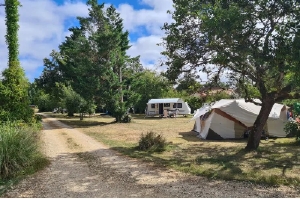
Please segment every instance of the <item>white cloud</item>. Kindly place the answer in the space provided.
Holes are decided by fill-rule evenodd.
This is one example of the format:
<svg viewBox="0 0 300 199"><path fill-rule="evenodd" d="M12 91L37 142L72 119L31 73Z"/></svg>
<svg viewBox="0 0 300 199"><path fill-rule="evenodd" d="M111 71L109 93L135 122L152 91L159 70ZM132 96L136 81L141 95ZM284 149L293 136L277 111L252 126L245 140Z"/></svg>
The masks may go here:
<svg viewBox="0 0 300 199"><path fill-rule="evenodd" d="M144 4L145 4L154 8L154 10L158 11L165 12L168 10L173 10L172 1L173 0L142 0L141 3Z"/></svg>
<svg viewBox="0 0 300 199"><path fill-rule="evenodd" d="M19 8L20 18L19 26L20 24L19 37L21 64L25 71L27 76L31 81L35 78L39 76L43 66L43 58L48 57L52 49L57 49L59 44L66 38L64 37L70 34L67 25L74 26L75 22L77 16L87 16L88 10L84 0L67 0L61 5L57 5L54 0L21 0L22 6ZM123 19L125 29L131 33L130 38L139 34L139 38L135 38L130 41L132 46L127 53L133 56L141 55L141 61L146 67L150 68L157 67L159 61L162 56L160 52L164 50L161 46L157 46L157 43L161 43L161 38L164 34L161 28L165 22L172 22L171 15L167 14L167 10L172 9L172 0L136 0L141 3L150 7L146 9L134 9L130 4L120 4L117 9ZM7 48L4 37L6 33L4 7L0 7L0 71L7 67Z"/></svg>
<svg viewBox="0 0 300 199"><path fill-rule="evenodd" d="M128 54L133 56L137 56L139 55L141 56L141 60L146 63L156 61L160 56L161 58L160 52L164 49L160 46L157 46L156 44L161 42L161 37L153 35L145 37L140 37L137 41L131 44L133 46L128 50Z"/></svg>
<svg viewBox="0 0 300 199"><path fill-rule="evenodd" d="M142 4L146 4L154 8L152 9L146 9L134 10L133 6L126 4L121 4L118 8L118 12L120 12L120 16L124 19L124 28L131 32L133 31L134 32L139 31L139 27L145 27L149 34L160 35L164 34L161 28L165 22L171 22L172 20L171 15L167 13L167 10L172 8L172 1L170 0L143 0Z"/></svg>
<svg viewBox="0 0 300 199"><path fill-rule="evenodd" d="M143 9L135 10L132 5L125 4L121 4L117 9L123 19L124 27L127 30L132 33L136 33L142 35L133 42L132 40L131 43L132 47L128 50L128 54L132 56L141 56L141 62L146 68L150 68L155 69L160 71L166 69L165 67L159 67L160 61L162 57L161 52L164 50L162 46L158 46L157 44L162 42L162 37L164 36L164 32L161 28L165 22L171 22L172 18L170 14L167 13L167 10L173 10L172 4L172 0L140 0L141 4L147 5L151 8L147 9Z"/></svg>
<svg viewBox="0 0 300 199"><path fill-rule="evenodd" d="M19 32L19 36L21 64L30 80L33 80L34 77L38 77L41 70L40 68L43 64L43 58L48 57L52 49L57 49L58 45L63 41L68 32L65 26L65 22L68 20L73 19L77 16L86 16L88 12L87 7L85 4L79 1L75 2L67 1L62 5L57 5L53 0L21 0L22 5L19 9L20 19L19 23L20 27ZM7 67L7 57L8 52L4 36L6 33L5 18L4 9L0 7L0 71Z"/></svg>

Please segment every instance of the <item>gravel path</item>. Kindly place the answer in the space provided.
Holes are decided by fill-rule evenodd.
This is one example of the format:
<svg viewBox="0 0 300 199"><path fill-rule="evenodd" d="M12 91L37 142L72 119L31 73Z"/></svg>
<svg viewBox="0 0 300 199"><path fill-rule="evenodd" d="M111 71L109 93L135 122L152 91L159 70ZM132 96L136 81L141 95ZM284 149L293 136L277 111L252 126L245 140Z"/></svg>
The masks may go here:
<svg viewBox="0 0 300 199"><path fill-rule="evenodd" d="M173 198L182 197L250 197L254 198L261 197L300 197L300 190L295 188L283 186L277 187L270 187L243 182L212 180L196 176L192 176L171 170L156 167L148 163L141 162L138 160L125 157L112 150L88 136L60 122L53 118L45 118L43 121L44 129L42 133L45 154L51 159L51 164L45 169L35 174L24 180L10 190L4 197L40 197L49 197L53 198L66 197L80 198L93 197L101 198L102 197L138 197L142 198L147 197Z"/></svg>

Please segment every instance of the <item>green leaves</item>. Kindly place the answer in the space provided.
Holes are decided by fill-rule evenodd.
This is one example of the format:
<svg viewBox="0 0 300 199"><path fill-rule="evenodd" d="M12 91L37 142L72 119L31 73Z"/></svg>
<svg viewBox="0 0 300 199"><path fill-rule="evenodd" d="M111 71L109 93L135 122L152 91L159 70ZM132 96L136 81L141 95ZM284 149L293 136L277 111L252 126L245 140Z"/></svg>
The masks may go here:
<svg viewBox="0 0 300 199"><path fill-rule="evenodd" d="M137 73L132 77L131 88L131 92L129 92L129 95L128 102L134 106L137 112L138 112L144 113L144 110L149 99L154 98L171 97L169 96L164 96L164 95L170 88L169 81L168 83L167 79L160 75L155 73L154 71L145 70L145 71L138 73Z"/></svg>
<svg viewBox="0 0 300 199"><path fill-rule="evenodd" d="M218 1L183 0L174 2L175 11L172 15L174 22L170 24L165 24L163 28L167 35L164 39L164 44L166 51L162 53L168 57L165 63L168 67L166 75L169 79L174 80L181 74L186 71L196 72L200 71L209 73L210 77L223 75L220 71L221 68L228 70L230 75L228 79L249 81L256 85L260 85L259 92L271 93L275 92L279 93L286 86L291 82L286 82L284 76L289 73L298 74L298 70L294 70L299 64L299 29L296 28L296 24L299 24L300 7L299 2L295 0L283 1L272 1L266 0L244 1ZM215 70L207 70L207 64L213 64ZM295 78L293 78L292 82L299 81ZM298 77L291 74L290 77Z"/></svg>
<svg viewBox="0 0 300 199"><path fill-rule="evenodd" d="M18 31L19 27L18 22L19 20L18 7L20 4L18 0L5 0L6 25L7 29L6 38L6 42L8 46L8 68L3 71L2 75L3 77L2 82L0 82L0 120L3 121L9 120L12 121L16 121L20 120L29 123L34 122L33 114L33 110L29 106L29 102L28 91L29 83L25 76L24 70L21 68L18 57L19 53L18 48L19 48L18 39Z"/></svg>
<svg viewBox="0 0 300 199"><path fill-rule="evenodd" d="M12 61L18 61L18 57L19 51L18 46L19 48L18 39L18 31L19 27L18 22L19 21L18 6L20 6L20 4L18 0L5 0L5 5L6 21L7 33L5 37L6 37L6 42L8 46L9 54L9 65L10 65Z"/></svg>

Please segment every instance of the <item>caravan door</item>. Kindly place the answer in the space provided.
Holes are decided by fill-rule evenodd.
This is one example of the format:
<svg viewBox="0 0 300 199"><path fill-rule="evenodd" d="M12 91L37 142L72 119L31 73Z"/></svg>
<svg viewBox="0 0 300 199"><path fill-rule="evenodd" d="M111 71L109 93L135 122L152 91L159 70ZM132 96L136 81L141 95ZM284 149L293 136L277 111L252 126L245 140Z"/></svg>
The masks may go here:
<svg viewBox="0 0 300 199"><path fill-rule="evenodd" d="M160 103L159 106L159 114L163 115L163 103Z"/></svg>

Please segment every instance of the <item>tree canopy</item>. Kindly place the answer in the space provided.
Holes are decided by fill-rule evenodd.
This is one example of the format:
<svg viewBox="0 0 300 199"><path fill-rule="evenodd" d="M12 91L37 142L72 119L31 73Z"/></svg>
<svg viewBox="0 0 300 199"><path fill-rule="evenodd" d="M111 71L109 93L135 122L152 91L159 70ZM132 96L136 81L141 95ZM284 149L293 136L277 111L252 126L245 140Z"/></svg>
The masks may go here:
<svg viewBox="0 0 300 199"><path fill-rule="evenodd" d="M46 92L54 96L58 99L61 95L65 96L66 92L61 92L60 88L56 87L57 83L63 84L71 91L72 96L81 96L87 104L87 108L95 104L101 107L105 107L118 122L133 103L132 99L132 84L138 80L134 79L135 74L143 71L143 68L139 62L139 57L130 57L125 53L130 47L129 45L128 32L123 29L123 20L112 5L106 8L104 4L98 4L96 0L90 0L86 2L89 7L89 17L78 17L79 23L79 27L73 27L69 29L71 33L59 47L59 52L54 51L50 54L50 58L44 59L45 68L40 78L36 79L37 85ZM79 104L77 103L67 103L70 104Z"/></svg>
<svg viewBox="0 0 300 199"><path fill-rule="evenodd" d="M293 90L299 82L300 72L299 68L300 56L300 34L299 30L300 18L300 9L299 1L295 0L278 1L268 0L239 1L233 0L173 0L175 11L171 13L174 20L171 24L166 23L163 28L167 35L164 39L163 45L167 48L163 53L167 58L165 64L169 66L166 74L169 79L176 79L182 72L203 72L207 73L210 81L219 81L221 75L225 75L229 81L243 89L246 101L255 103L250 91L254 87L258 90L260 100L261 110L255 122L251 131L246 149L250 150L254 150L258 148L262 132L274 103L289 98L297 97L293 92Z"/></svg>

